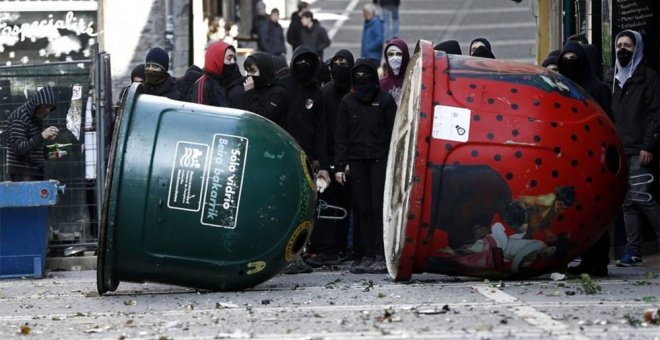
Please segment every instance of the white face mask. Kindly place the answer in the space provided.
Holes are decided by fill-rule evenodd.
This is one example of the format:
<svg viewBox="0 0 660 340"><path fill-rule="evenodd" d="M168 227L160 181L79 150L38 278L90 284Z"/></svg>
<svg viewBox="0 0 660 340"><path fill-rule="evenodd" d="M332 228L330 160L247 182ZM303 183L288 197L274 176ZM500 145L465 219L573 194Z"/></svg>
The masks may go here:
<svg viewBox="0 0 660 340"><path fill-rule="evenodd" d="M402 61L402 57L398 56L388 57L388 63L392 70L395 76L398 76L400 72L401 68Z"/></svg>

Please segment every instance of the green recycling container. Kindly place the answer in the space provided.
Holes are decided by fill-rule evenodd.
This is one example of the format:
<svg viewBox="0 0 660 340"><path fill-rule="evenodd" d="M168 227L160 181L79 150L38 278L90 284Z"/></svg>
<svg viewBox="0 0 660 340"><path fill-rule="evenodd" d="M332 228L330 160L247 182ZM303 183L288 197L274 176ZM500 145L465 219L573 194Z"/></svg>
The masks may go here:
<svg viewBox="0 0 660 340"><path fill-rule="evenodd" d="M117 120L108 167L100 235L97 274L97 287L100 294L116 290L120 281L141 282L157 282L211 290L240 290L259 284L276 275L301 252L311 233L315 210L316 188L310 172L311 167L303 151L289 134L271 121L250 112L174 101L165 98L141 94L143 85L133 85Z"/></svg>

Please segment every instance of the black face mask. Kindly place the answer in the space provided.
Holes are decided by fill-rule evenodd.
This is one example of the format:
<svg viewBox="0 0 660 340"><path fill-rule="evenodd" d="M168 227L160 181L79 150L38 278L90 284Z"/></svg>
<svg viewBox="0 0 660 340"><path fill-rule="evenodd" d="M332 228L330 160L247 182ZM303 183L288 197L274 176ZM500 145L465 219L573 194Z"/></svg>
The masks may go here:
<svg viewBox="0 0 660 340"><path fill-rule="evenodd" d="M574 59L568 60L560 58L558 62L558 68L560 73L574 82L582 86L582 73L581 64L579 59Z"/></svg>
<svg viewBox="0 0 660 340"><path fill-rule="evenodd" d="M331 72L332 78L337 85L348 85L350 82L350 70L349 66L344 66L332 65L331 68Z"/></svg>
<svg viewBox="0 0 660 340"><path fill-rule="evenodd" d="M251 75L252 78L254 82L255 88L260 88L265 86L269 84L268 83L264 76L257 76Z"/></svg>
<svg viewBox="0 0 660 340"><path fill-rule="evenodd" d="M627 67L630 62L632 58L633 54L633 53L628 50L624 48L622 48L617 51L616 56L618 60L621 67Z"/></svg>
<svg viewBox="0 0 660 340"><path fill-rule="evenodd" d="M353 85L356 97L363 102L368 103L372 102L379 89L379 85L378 80L371 77L363 77L354 80Z"/></svg>
<svg viewBox="0 0 660 340"><path fill-rule="evenodd" d="M150 85L157 85L163 83L168 77L168 73L163 71L154 71L148 70L150 71L145 71L145 84Z"/></svg>
<svg viewBox="0 0 660 340"><path fill-rule="evenodd" d="M232 64L224 64L222 77L228 77L232 75L237 69L237 65L234 63Z"/></svg>

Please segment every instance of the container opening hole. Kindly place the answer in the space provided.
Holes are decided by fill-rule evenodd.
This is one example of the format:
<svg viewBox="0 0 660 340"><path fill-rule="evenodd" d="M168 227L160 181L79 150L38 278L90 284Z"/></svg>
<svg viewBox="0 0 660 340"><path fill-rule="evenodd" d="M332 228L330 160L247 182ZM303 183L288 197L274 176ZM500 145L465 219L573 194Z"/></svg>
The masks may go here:
<svg viewBox="0 0 660 340"><path fill-rule="evenodd" d="M300 233L297 237L293 245L292 251L295 254L299 253L302 250L306 243L309 232L306 230Z"/></svg>

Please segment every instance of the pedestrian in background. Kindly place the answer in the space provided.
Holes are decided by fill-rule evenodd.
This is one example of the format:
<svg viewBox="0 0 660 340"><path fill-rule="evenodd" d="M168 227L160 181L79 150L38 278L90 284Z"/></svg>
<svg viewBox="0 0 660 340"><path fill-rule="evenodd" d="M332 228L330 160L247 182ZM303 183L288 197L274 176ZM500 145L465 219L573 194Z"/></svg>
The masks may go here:
<svg viewBox="0 0 660 340"><path fill-rule="evenodd" d="M360 232L363 250L363 258L355 260L349 271L356 273L386 273L387 269L384 256L383 237L383 204L386 169L390 142L397 106L391 95L380 89L377 70L379 66L373 60L360 58L352 69L352 91L342 99L337 117L335 136L335 178L338 184L343 185L350 180L351 198L358 214Z"/></svg>
<svg viewBox="0 0 660 340"><path fill-rule="evenodd" d="M644 44L640 32L625 30L617 35L615 41L616 60L614 69L607 78L612 90L612 107L614 124L621 139L627 159L629 179L629 187L623 203L623 213L627 242L624 254L617 262L617 266L632 266L642 262L641 251L643 224L648 223L655 232L656 237L660 238L660 230L659 221L660 211L656 195L658 170L658 125L659 113L658 74L646 65L643 54Z"/></svg>
<svg viewBox="0 0 660 340"><path fill-rule="evenodd" d="M169 62L169 55L165 50L159 47L153 47L147 54L145 61L145 70L144 93L152 95L164 97L175 100L181 100L185 99L175 86L174 80L168 72Z"/></svg>
<svg viewBox="0 0 660 340"><path fill-rule="evenodd" d="M312 12L306 11L301 14L301 22L302 26L301 35L301 44L306 46L322 60L324 60L323 56L323 52L331 43L326 31L322 26L318 20L314 19Z"/></svg>
<svg viewBox="0 0 660 340"><path fill-rule="evenodd" d="M374 3L378 3L382 10L382 17L384 21L384 39L388 40L399 37L399 12L400 0L374 0Z"/></svg>
<svg viewBox="0 0 660 340"><path fill-rule="evenodd" d="M380 81L380 85L381 89L389 93L394 99L398 106L400 104L401 94L401 90L403 83L406 69L410 59L409 50L405 41L396 38L388 41L384 51L385 61L385 76Z"/></svg>
<svg viewBox="0 0 660 340"><path fill-rule="evenodd" d="M366 4L363 8L363 16L365 20L363 26L361 50L361 57L371 59L380 64L384 40L383 29L383 23L379 16L376 13L376 6L372 4Z"/></svg>
<svg viewBox="0 0 660 340"><path fill-rule="evenodd" d="M244 62L244 69L246 73L244 84L244 92L233 98L234 107L255 113L281 126L287 109L287 94L285 89L274 84L275 80L275 70L273 62L271 58L268 54L261 52L256 52L246 58Z"/></svg>
<svg viewBox="0 0 660 340"><path fill-rule="evenodd" d="M253 18L252 22L252 26L250 32L251 37L257 41L257 49L260 51L267 51L267 44L268 34L270 19L266 12L266 6L262 1L258 1L255 5L256 14Z"/></svg>
<svg viewBox="0 0 660 340"><path fill-rule="evenodd" d="M58 135L59 129L53 125L43 129L43 121L56 107L56 97L52 88L47 86L42 88L25 103L13 111L8 117L8 134L7 163L9 176L12 181L36 181L45 179L44 173L45 157L44 149L47 142L55 139Z"/></svg>
<svg viewBox="0 0 660 340"><path fill-rule="evenodd" d="M298 3L296 12L292 13L291 17L290 24L287 31L287 41L291 46L293 51L302 44L301 39L302 24L300 19L302 13L309 10L309 5L306 1L302 1Z"/></svg>
<svg viewBox="0 0 660 340"><path fill-rule="evenodd" d="M268 53L269 55L282 56L286 55L286 48L284 40L284 35L282 26L279 23L279 19L280 13L278 9L274 8L270 13L268 25L267 30L267 36L265 40L264 47L265 48L264 52Z"/></svg>
<svg viewBox="0 0 660 340"><path fill-rule="evenodd" d="M330 72L332 80L323 86L321 90L323 108L325 113L327 133L326 148L331 163L330 168L335 169L333 160L335 153L334 135L339 105L343 97L349 93L350 87L351 72L354 62L354 58L350 51L343 49L338 51L330 61ZM340 264L342 254L347 252L346 246L348 225L348 217L342 220L335 220L321 219L317 220L310 242L310 252L317 253L306 262L313 267L317 267ZM348 210L350 197L346 186L338 185L335 178L331 178L332 183L324 192L320 193L318 199L334 206L338 206Z"/></svg>
<svg viewBox="0 0 660 340"><path fill-rule="evenodd" d="M558 58L558 72L568 78L587 92L607 114L611 117L611 95L606 85L598 80L593 74L589 59L581 44L574 41L569 41L564 46ZM594 276L608 276L609 250L610 244L609 233L605 232L582 256L580 265L568 268L568 272L572 274L581 274L583 273Z"/></svg>
<svg viewBox="0 0 660 340"><path fill-rule="evenodd" d="M196 103L214 106L225 107L232 107L231 102L231 98L243 92L243 80L240 72L236 64L236 52L233 46L221 41L210 44L206 51L205 58L204 75L197 80L190 90L189 101Z"/></svg>

